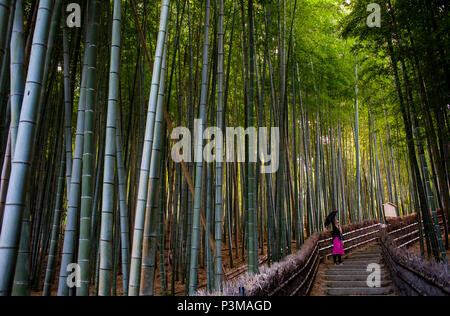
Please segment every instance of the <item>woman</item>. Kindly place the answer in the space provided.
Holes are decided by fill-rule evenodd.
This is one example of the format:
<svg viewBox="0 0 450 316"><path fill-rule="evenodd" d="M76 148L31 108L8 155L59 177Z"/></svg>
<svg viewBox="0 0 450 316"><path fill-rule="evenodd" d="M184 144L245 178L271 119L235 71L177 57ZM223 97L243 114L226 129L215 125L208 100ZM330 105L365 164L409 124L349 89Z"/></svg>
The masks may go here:
<svg viewBox="0 0 450 316"><path fill-rule="evenodd" d="M345 254L343 244L343 237L342 230L339 223L335 218L332 222L333 230L332 228L333 249L333 253L332 251L334 263L336 265L343 265L342 258L343 255Z"/></svg>

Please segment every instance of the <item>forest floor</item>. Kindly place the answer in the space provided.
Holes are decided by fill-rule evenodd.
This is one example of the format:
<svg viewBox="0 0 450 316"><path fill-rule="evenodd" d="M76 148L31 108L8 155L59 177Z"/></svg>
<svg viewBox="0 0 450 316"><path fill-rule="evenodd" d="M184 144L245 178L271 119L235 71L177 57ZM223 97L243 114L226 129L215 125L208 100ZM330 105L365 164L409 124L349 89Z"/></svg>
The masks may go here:
<svg viewBox="0 0 450 316"><path fill-rule="evenodd" d="M238 277L246 271L240 273L236 270L241 270L247 266L247 253L243 258L241 247L238 252L234 246L233 248L233 267L231 267L229 248L224 248L222 254L224 267L224 271L226 274L231 273L234 275L233 279ZM203 254L200 257L200 264L198 272L198 289L201 290L206 288L206 267L203 263ZM161 279L159 260L158 260L155 279L155 296L162 296ZM182 282L176 280L174 286L175 292L175 296L185 296L186 285ZM112 294L115 296L123 296L123 277L121 273L117 278L116 283L116 292ZM172 294L172 268L166 266L165 270L169 296ZM42 286L44 282L45 272L45 266L41 274L40 291L32 291L31 296L42 296ZM56 296L58 284L56 279L52 286L51 296ZM260 253L260 261L262 262L267 253L267 245L264 246L264 251ZM91 285L90 293L94 296L95 287ZM55 275L59 277L59 265ZM292 246L292 251L295 251L295 241ZM232 273L236 271L236 274Z"/></svg>

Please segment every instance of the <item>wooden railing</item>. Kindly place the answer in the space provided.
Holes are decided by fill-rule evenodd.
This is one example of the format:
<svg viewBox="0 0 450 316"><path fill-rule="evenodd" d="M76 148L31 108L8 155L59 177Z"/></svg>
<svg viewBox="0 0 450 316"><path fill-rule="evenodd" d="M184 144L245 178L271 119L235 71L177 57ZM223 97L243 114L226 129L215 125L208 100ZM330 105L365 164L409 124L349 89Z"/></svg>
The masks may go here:
<svg viewBox="0 0 450 316"><path fill-rule="evenodd" d="M395 239L391 237L393 234L384 230L380 232L380 242L382 249L383 258L390 272L391 277L399 294L405 296L450 296L450 281L449 266L446 264L437 264L425 261L411 254L404 250L405 244L398 246ZM401 237L407 238L410 233ZM414 241L414 238L409 241L410 242Z"/></svg>
<svg viewBox="0 0 450 316"><path fill-rule="evenodd" d="M389 230L389 226L387 231L392 237L394 241L398 248L406 248L420 240L420 233L419 224L417 220L415 214L408 217L410 219L411 223L403 227L398 228L394 230ZM444 227L444 223L442 214L438 214L438 220L442 234L445 230ZM424 230L422 228L422 233ZM422 223L423 226L423 220Z"/></svg>
<svg viewBox="0 0 450 316"><path fill-rule="evenodd" d="M319 244L317 243L312 254L308 259L305 265L301 267L292 275L286 280L282 283L274 290L270 292L268 296L305 296L311 291L314 279L317 273L320 261L319 250Z"/></svg>
<svg viewBox="0 0 450 316"><path fill-rule="evenodd" d="M353 230L343 234L344 238L344 249L346 253L348 253L365 246L369 244L378 240L378 234L380 230L381 225L380 223L376 223L359 229ZM333 246L332 243L332 238L327 238L319 241L320 249L320 254L321 258L325 258L331 255Z"/></svg>

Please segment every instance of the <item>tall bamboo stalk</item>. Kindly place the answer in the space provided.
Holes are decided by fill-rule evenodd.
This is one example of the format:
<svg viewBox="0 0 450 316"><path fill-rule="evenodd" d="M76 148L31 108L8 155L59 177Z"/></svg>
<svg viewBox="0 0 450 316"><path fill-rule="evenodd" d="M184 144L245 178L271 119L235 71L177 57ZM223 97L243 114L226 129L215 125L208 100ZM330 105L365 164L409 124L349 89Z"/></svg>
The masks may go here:
<svg viewBox="0 0 450 316"><path fill-rule="evenodd" d="M189 282L189 295L194 295L197 289L198 265L198 260L201 228L200 224L201 210L202 179L203 165L202 161L196 161L194 208L192 231L192 239L190 265ZM211 9L210 0L206 0L204 36L202 71L202 80L200 106L200 112L199 116L200 124L197 137L195 144L195 157L202 159L203 155L203 131L205 130L206 118L206 108L208 88L209 52L210 13Z"/></svg>
<svg viewBox="0 0 450 316"><path fill-rule="evenodd" d="M122 134L122 128L120 120L120 112L118 108L116 111L119 115L117 115L116 120L117 120L116 127L116 160L118 177L119 193L120 223L121 243L121 256L123 280L123 295L128 297L128 288L129 274L130 258L129 221L127 202L127 189L126 184L127 184L123 157ZM118 103L115 104L118 107Z"/></svg>
<svg viewBox="0 0 450 316"><path fill-rule="evenodd" d="M141 270L141 277L140 296L152 296L154 293L154 284L156 264L156 255L158 243L158 220L160 216L158 208L158 204L159 200L157 195L159 190L158 183L166 179L160 175L163 171L160 164L162 153L163 133L162 129L163 121L163 111L165 91L166 62L167 60L167 43L165 40L164 45L164 49L161 67L157 105L155 121L154 140L152 148L152 152L150 168L148 190L149 190L146 211L146 216L145 220ZM161 247L160 251L164 251ZM161 204L159 207L163 207Z"/></svg>
<svg viewBox="0 0 450 316"><path fill-rule="evenodd" d="M51 293L51 289L55 275L56 266L57 262L57 253L60 229L62 211L64 195L64 177L66 158L64 150L61 156L60 170L58 179L57 192L54 214L53 215L53 222L51 228L51 238L46 271L42 296L49 296Z"/></svg>
<svg viewBox="0 0 450 316"><path fill-rule="evenodd" d="M0 3L0 65L3 61L3 59L5 55L5 53L7 37L8 19L10 14L11 6L10 8L11 1L9 0L1 0Z"/></svg>
<svg viewBox="0 0 450 316"><path fill-rule="evenodd" d="M215 280L215 290L222 291L223 274L222 251L223 218L223 165L222 161L223 157L223 147L219 146L216 155L217 159L216 166L215 203L215 264L214 268ZM223 110L224 112L224 0L218 0L219 6L219 19L218 42L218 69L217 74L218 78L217 99L217 125L220 130L223 130L224 115Z"/></svg>
<svg viewBox="0 0 450 316"><path fill-rule="evenodd" d="M356 175L357 197L356 195L357 203L357 208L358 220L360 223L363 219L361 208L361 177L360 156L360 152L359 129L359 116L358 93L358 63L355 66L355 75L356 79L355 92L355 135L356 157Z"/></svg>
<svg viewBox="0 0 450 316"><path fill-rule="evenodd" d="M248 258L249 272L253 274L257 274L259 270L257 262L259 262L257 258L259 254L257 244L257 240L256 236L257 230L257 221L256 204L255 206L257 192L256 189L256 163L248 161L247 170L247 175L248 179L247 186L247 205L248 227ZM248 0L248 7L249 31L249 46L250 54L249 67L250 77L248 99L249 99L247 113L247 124L249 128L254 128L254 98L255 64L254 60L255 56L254 43L254 37L253 0ZM250 144L248 150L253 147L254 144ZM248 158L253 154L248 152Z"/></svg>
<svg viewBox="0 0 450 316"><path fill-rule="evenodd" d="M129 296L135 296L139 295L140 278L142 255L142 244L146 211L146 205L148 194L148 186L149 168L150 168L155 120L156 108L158 96L160 75L164 47L164 43L166 36L168 20L170 0L163 0L161 10L160 25L153 69L152 84L150 95L147 117L144 145L139 180L138 198L136 208L131 262L130 271Z"/></svg>
<svg viewBox="0 0 450 316"><path fill-rule="evenodd" d="M82 185L80 216L80 229L79 238L78 261L80 268L80 277L81 285L77 290L77 296L89 296L90 249L91 243L90 237L91 227L91 217L94 179L93 174L93 168L95 161L94 154L95 150L93 130L94 126L94 106L96 94L97 78L96 74L97 70L96 66L97 58L97 42L98 24L100 5L99 0L89 2L88 25L88 31L85 45L87 46L87 56L86 63L87 71L85 115L84 122L84 133L82 171ZM113 88L118 90L118 85Z"/></svg>
<svg viewBox="0 0 450 316"><path fill-rule="evenodd" d="M0 296L8 295L11 293L21 229L20 227L26 200L26 194L31 161L31 151L34 140L35 129L39 100L41 93L41 86L46 82L42 82L43 74L44 61L47 50L52 1L48 0L41 0L39 5L37 22L35 28L29 66L25 88L26 93L23 101L17 138L21 140L16 146L15 154L12 163L11 174L3 220L0 241Z"/></svg>
<svg viewBox="0 0 450 316"><path fill-rule="evenodd" d="M15 4L15 13L14 22L11 39L11 81L11 95L10 99L11 103L11 149L12 155L14 155L18 129L21 108L24 94L25 74L24 46L23 13L23 0L18 0Z"/></svg>
<svg viewBox="0 0 450 316"><path fill-rule="evenodd" d="M103 192L101 220L100 244L99 296L111 296L111 290L113 263L113 221L115 205L114 200L115 174L116 149L117 110L119 101L120 73L121 37L121 32L122 0L114 0L114 9L111 48L111 56L109 78L109 89L105 156L104 165Z"/></svg>
<svg viewBox="0 0 450 316"><path fill-rule="evenodd" d="M62 19L63 27L62 25L63 39L63 55L64 65L63 69L64 73L64 88L65 122L65 136L64 134L65 146L66 176L67 200L71 199L70 198L70 187L72 172L72 113L73 115L72 107L72 98L70 76L70 64L69 47L66 24L65 25L64 15L62 15Z"/></svg>

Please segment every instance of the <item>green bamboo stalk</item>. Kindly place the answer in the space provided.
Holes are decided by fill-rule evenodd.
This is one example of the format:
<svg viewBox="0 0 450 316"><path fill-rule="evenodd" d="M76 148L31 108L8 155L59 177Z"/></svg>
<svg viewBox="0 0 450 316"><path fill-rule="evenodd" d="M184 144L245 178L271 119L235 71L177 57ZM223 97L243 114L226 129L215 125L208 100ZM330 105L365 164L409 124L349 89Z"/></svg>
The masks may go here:
<svg viewBox="0 0 450 316"><path fill-rule="evenodd" d="M206 199L206 226L204 244L206 256L207 287L207 291L211 292L214 287L215 282L214 277L215 277L213 259L213 252L211 247L209 243L209 239L207 238L211 233L214 226L213 222L212 195L213 169L213 165L205 162L206 174L206 193L205 191ZM212 137L209 134L208 137Z"/></svg>
<svg viewBox="0 0 450 316"><path fill-rule="evenodd" d="M344 150L342 142L341 133L341 126L339 126L338 137L339 141L340 153L339 157L340 156L339 160L340 164L340 168L341 172L340 172L339 176L341 180L341 184L342 192L341 190L342 198L342 211L340 215L342 215L342 221L344 225L347 224L347 207L348 205L346 199L346 195L345 176L345 172L343 162L343 152Z"/></svg>
<svg viewBox="0 0 450 316"><path fill-rule="evenodd" d="M223 288L223 274L222 251L223 219L223 165L222 161L223 155L223 147L218 146L216 153L217 160L215 174L216 179L215 184L215 264L214 268L215 280L215 289L221 292ZM224 114L224 0L218 0L219 5L219 19L218 42L218 62L217 81L218 85L217 92L217 125L220 130L223 130Z"/></svg>
<svg viewBox="0 0 450 316"><path fill-rule="evenodd" d="M113 234L114 200L115 172L116 152L117 104L119 101L120 79L121 30L122 0L115 0L114 5L113 26L112 31L111 54L109 82L108 112L107 117L106 147L105 148L103 191L100 239L100 256L99 279L99 296L111 296L111 291L113 260L113 248L112 250Z"/></svg>
<svg viewBox="0 0 450 316"><path fill-rule="evenodd" d="M25 78L24 52L23 7L23 0L17 0L15 6L15 14L11 40L11 65L10 69L11 75L11 94L10 98L11 106L11 148L12 156L14 156L16 142L21 108L23 99Z"/></svg>
<svg viewBox="0 0 450 316"><path fill-rule="evenodd" d="M113 258L112 279L112 296L117 296L117 274L119 268L120 246L120 210L117 206L117 199L115 199L114 211L114 218L113 241L113 246L112 250L113 254ZM116 190L116 195L118 190L117 184L115 188Z"/></svg>
<svg viewBox="0 0 450 316"><path fill-rule="evenodd" d="M43 81L47 83L50 73L53 59L54 39L56 35L60 21L61 8L62 0L55 0L53 5L49 35L47 46L47 51L45 59L45 63L43 77ZM40 88L42 89L41 94L42 97L39 100L39 109L37 119L37 130L40 130L40 125L42 121L42 116L45 110L44 103L48 98L45 93L46 91L46 86L44 85Z"/></svg>
<svg viewBox="0 0 450 316"><path fill-rule="evenodd" d="M192 239L190 263L189 284L189 295L193 296L197 289L198 259L201 228L200 224L202 181L203 164L201 161L196 163L195 184L194 209L192 231ZM203 157L203 132L205 128L207 95L208 89L208 78L209 46L210 16L211 7L210 0L206 0L205 21L203 52L202 75L202 81L200 107L200 115L199 113L200 126L195 144L195 149L196 157Z"/></svg>
<svg viewBox="0 0 450 316"><path fill-rule="evenodd" d="M8 191L2 226L2 233L0 239L0 295L10 295L12 288L12 284L16 263L19 240L21 229L20 227L26 200L26 194L31 161L31 151L34 139L36 119L41 91L43 76L44 61L47 49L47 44L49 37L49 31L51 7L52 1L48 0L41 0L39 4L38 15L33 38L33 44L30 56L30 61L25 89L26 93L23 101L17 138L21 141L16 144L16 148L11 170L11 176Z"/></svg>
<svg viewBox="0 0 450 316"><path fill-rule="evenodd" d="M256 227L257 223L256 218L256 207L255 203L257 194L256 189L256 177L255 173L256 169L256 164L253 162L248 162L247 169L247 175L248 179L247 186L247 194L248 198L247 203L248 229L248 260L249 272L253 274L257 274L259 270L257 263L258 261L257 257L259 253L257 248ZM255 56L254 45L254 39L253 0L249 0L248 5L249 33L249 41L250 59L249 64L250 78L248 95L249 99L247 113L247 123L248 127L253 128L254 126L254 98L255 64L254 60Z"/></svg>
<svg viewBox="0 0 450 316"><path fill-rule="evenodd" d="M393 173L391 167L391 160L390 162L391 156L390 151L391 143L390 145L391 141L389 134L389 130L390 130L388 121L387 120L386 113L385 114L385 123L386 129L385 127L386 147L386 165L387 173L386 175L388 192L389 200L392 204L393 203L395 202L394 198L393 189L392 179ZM398 208L395 210L398 212ZM384 108L384 112L386 112L386 111ZM398 207L398 204L396 203L397 207ZM398 213L396 214L399 215Z"/></svg>
<svg viewBox="0 0 450 316"><path fill-rule="evenodd" d="M87 56L86 63L87 71L85 115L84 122L84 133L82 171L82 185L80 219L79 248L78 251L78 263L80 267L80 286L77 290L77 296L89 296L90 254L90 250L91 242L90 238L91 228L91 218L93 191L93 167L95 160L94 154L95 150L93 129L94 121L94 106L96 93L97 79L96 73L97 53L97 41L100 1L89 1L88 14L88 29L86 41L87 51L86 49ZM118 86L113 88L118 89Z"/></svg>
<svg viewBox="0 0 450 316"><path fill-rule="evenodd" d="M155 125L155 115L158 96L159 84L161 70L162 58L167 29L170 0L163 0L161 10L160 25L153 69L152 84L149 101L145 136L139 180L138 197L136 208L131 262L130 271L129 296L137 296L139 292L141 266L142 256L142 244L146 211L146 205L148 194L148 185L149 171L151 160L154 127Z"/></svg>
<svg viewBox="0 0 450 316"><path fill-rule="evenodd" d="M360 155L360 151L359 128L359 116L358 93L358 63L355 66L355 73L356 79L355 92L356 96L355 101L355 130L356 164L356 175L357 197L356 195L357 201L357 208L358 222L362 222L363 218L361 207L361 178Z"/></svg>
<svg viewBox="0 0 450 316"><path fill-rule="evenodd" d="M117 116L116 131L116 160L118 176L119 194L120 220L121 246L121 256L123 280L123 296L128 296L129 267L130 263L130 257L129 250L130 246L129 233L129 222L127 202L127 184L123 157L122 140L122 128L120 120L120 116ZM117 113L120 113L119 109L116 109ZM115 104L118 107L118 103Z"/></svg>
<svg viewBox="0 0 450 316"><path fill-rule="evenodd" d="M5 49L6 49L7 41L7 37L8 19L10 14L11 6L11 1L9 0L0 0L0 65L3 61L3 59L6 54Z"/></svg>
<svg viewBox="0 0 450 316"><path fill-rule="evenodd" d="M24 213L22 221L22 228L19 248L15 274L13 288L12 292L12 296L30 296L30 279L29 277L30 273L29 268L30 246L30 227L29 206L29 202L25 207Z"/></svg>
<svg viewBox="0 0 450 316"><path fill-rule="evenodd" d="M80 92L78 108L77 123L74 152L72 163L72 171L70 187L68 190L70 190L69 199L67 203L66 224L64 234L64 238L61 263L61 267L59 275L58 296L69 296L69 290L66 282L68 274L67 269L68 265L72 263L74 259L75 249L75 241L78 224L78 213L80 197L82 166L82 158L84 143L84 130L86 95L87 73L87 46L85 46L85 50L83 66Z"/></svg>
<svg viewBox="0 0 450 316"><path fill-rule="evenodd" d="M64 151L61 160L60 170L59 174L57 188L57 193L52 225L51 230L51 238L46 271L44 282L44 286L42 296L50 296L56 268L58 244L63 204L64 192L64 177L66 158Z"/></svg>
<svg viewBox="0 0 450 316"><path fill-rule="evenodd" d="M373 146L372 127L372 123L370 105L368 111L369 136L369 140L370 172L370 190L371 210L373 218L377 218L375 207L375 201L374 180L374 162Z"/></svg>
<svg viewBox="0 0 450 316"><path fill-rule="evenodd" d="M67 34L66 22L62 14L62 21L63 25L62 29L63 35L63 53L64 65L63 69L64 73L64 89L65 121L65 133L64 138L65 142L66 166L66 186L67 202L70 198L70 187L72 172L72 113L73 115L72 107L72 103L70 75L70 65L69 46Z"/></svg>
<svg viewBox="0 0 450 316"><path fill-rule="evenodd" d="M373 139L375 155L375 162L377 190L377 207L379 219L380 219L384 222L385 222L385 218L384 213L382 207L384 200L383 187L382 189L381 176L378 149L376 135L373 135Z"/></svg>
<svg viewBox="0 0 450 316"><path fill-rule="evenodd" d="M158 224L158 234L159 238L158 242L159 252L160 276L161 286L161 291L163 296L167 296L167 279L164 260L165 244L164 227L164 223L166 208L165 206L167 205L165 197L166 189L166 182L165 165L166 159L160 159L160 168L161 176L159 190L159 204L160 206ZM161 154L165 156L167 143L166 132L166 127L163 121L162 134L163 142L161 150Z"/></svg>
<svg viewBox="0 0 450 316"><path fill-rule="evenodd" d="M165 93L165 82L167 54L167 43L165 40L164 45L164 49L161 67L157 105L155 121L154 140L152 150L148 188L149 190L148 195L147 206L143 239L142 261L141 268L141 275L140 296L154 296L154 284L156 264L156 255L158 243L158 222L159 214L158 207L158 182L166 179L160 175L162 171L160 165L163 133L162 129L163 121L163 112Z"/></svg>
<svg viewBox="0 0 450 316"><path fill-rule="evenodd" d="M437 214L436 207L430 180L428 163L427 162L422 148L419 152L419 156L422 167L423 177L424 177L425 189L428 199L429 207L431 211L433 217L435 234L436 234L438 244L442 262L447 264L446 252L443 241L442 236L441 230ZM419 140L419 146L422 146ZM439 259L439 257L436 258Z"/></svg>
<svg viewBox="0 0 450 316"><path fill-rule="evenodd" d="M8 114L9 102L7 106L8 94L8 89L7 82L10 54L10 48L12 28L13 27L15 11L15 5L11 1L7 0L6 1L2 1L0 15L2 19L0 22L0 29L2 33L0 37L0 95L1 103L0 112L6 119L10 115ZM2 138L0 143L3 151L3 141L5 134L8 130L8 120L1 120L0 131ZM0 152L0 156L3 156L4 152Z"/></svg>
<svg viewBox="0 0 450 316"><path fill-rule="evenodd" d="M3 30L4 34L0 35L1 44L0 45L1 56L0 61L0 115L5 118L0 120L0 157L3 157L5 153L4 151L6 146L5 142L8 136L10 127L10 99L8 96L8 72L10 64L10 47L12 31L15 15L15 5L14 5L8 1L5 3L6 7L2 7L3 12L8 14L5 18L5 20L0 22L1 23L7 23ZM0 161L0 167L2 168L2 161Z"/></svg>
<svg viewBox="0 0 450 316"><path fill-rule="evenodd" d="M11 166L12 155L11 154L11 132L8 137L3 165L1 174L0 179L0 224L2 223L5 204L6 202L6 197L10 178ZM0 232L1 234L1 229Z"/></svg>
<svg viewBox="0 0 450 316"><path fill-rule="evenodd" d="M285 182L286 148L285 135L286 103L286 55L285 50L286 46L285 29L285 11L279 19L279 76L279 90L280 92L278 104L279 105L278 109L279 113L274 112L273 120L276 126L278 122L280 130L280 164L276 180L276 206L274 219L279 219L275 226L274 231L276 234L276 249L274 249L276 262L280 260L284 257L286 248L284 247L285 237L285 220L284 216L286 201L285 188L284 186ZM278 2L281 9L281 1ZM271 68L269 62L269 70Z"/></svg>
<svg viewBox="0 0 450 316"><path fill-rule="evenodd" d="M20 47L17 40L19 37L16 32L11 35L11 42L13 45L6 44L3 49L3 43L0 43L0 54L6 56L0 58L1 71L0 80L0 113L4 112L3 108L6 104L5 119L0 122L0 164L1 168L0 193L0 225L2 222L3 212L5 206L11 168L11 160L14 155L14 151L17 135L20 112L20 108L22 104L24 83L25 83L23 69L21 73L18 65L16 74L12 71L13 61L19 62L17 56L19 53ZM6 93L6 75L8 56L7 47L10 46L11 63L10 70L10 79L11 91L8 103L4 102L3 94ZM13 20L12 25L8 25L8 31L11 26L13 31L20 28L19 22L20 14L17 18L14 9L9 13L10 8L2 7L0 14L4 14L6 9L9 12L8 17ZM8 107L11 114L11 121L5 145L3 142L5 129L8 124ZM6 36L5 41L8 41L7 30L6 34L0 35L0 37ZM17 44L17 49L12 48ZM5 152L3 152L3 146L5 146ZM16 85L21 82L19 87ZM20 92L22 97L19 99ZM6 19L0 23L7 21ZM1 42L4 40L0 38Z"/></svg>
<svg viewBox="0 0 450 316"><path fill-rule="evenodd" d="M184 184L183 189L187 198L187 213L185 218L186 226L185 232L186 236L185 255L183 258L184 262L183 277L185 284L185 295L189 294L189 282L190 273L189 275L191 253L192 237L193 204L193 195L187 193L187 188L188 184L184 177ZM188 123L191 131L194 121L194 93L193 60L194 56L192 39L191 18L190 1L187 2L188 12L189 53L189 87L188 104L189 108L188 113ZM188 163L189 170L189 174L193 176L194 168L194 163ZM191 141L192 146L194 146L194 138Z"/></svg>

